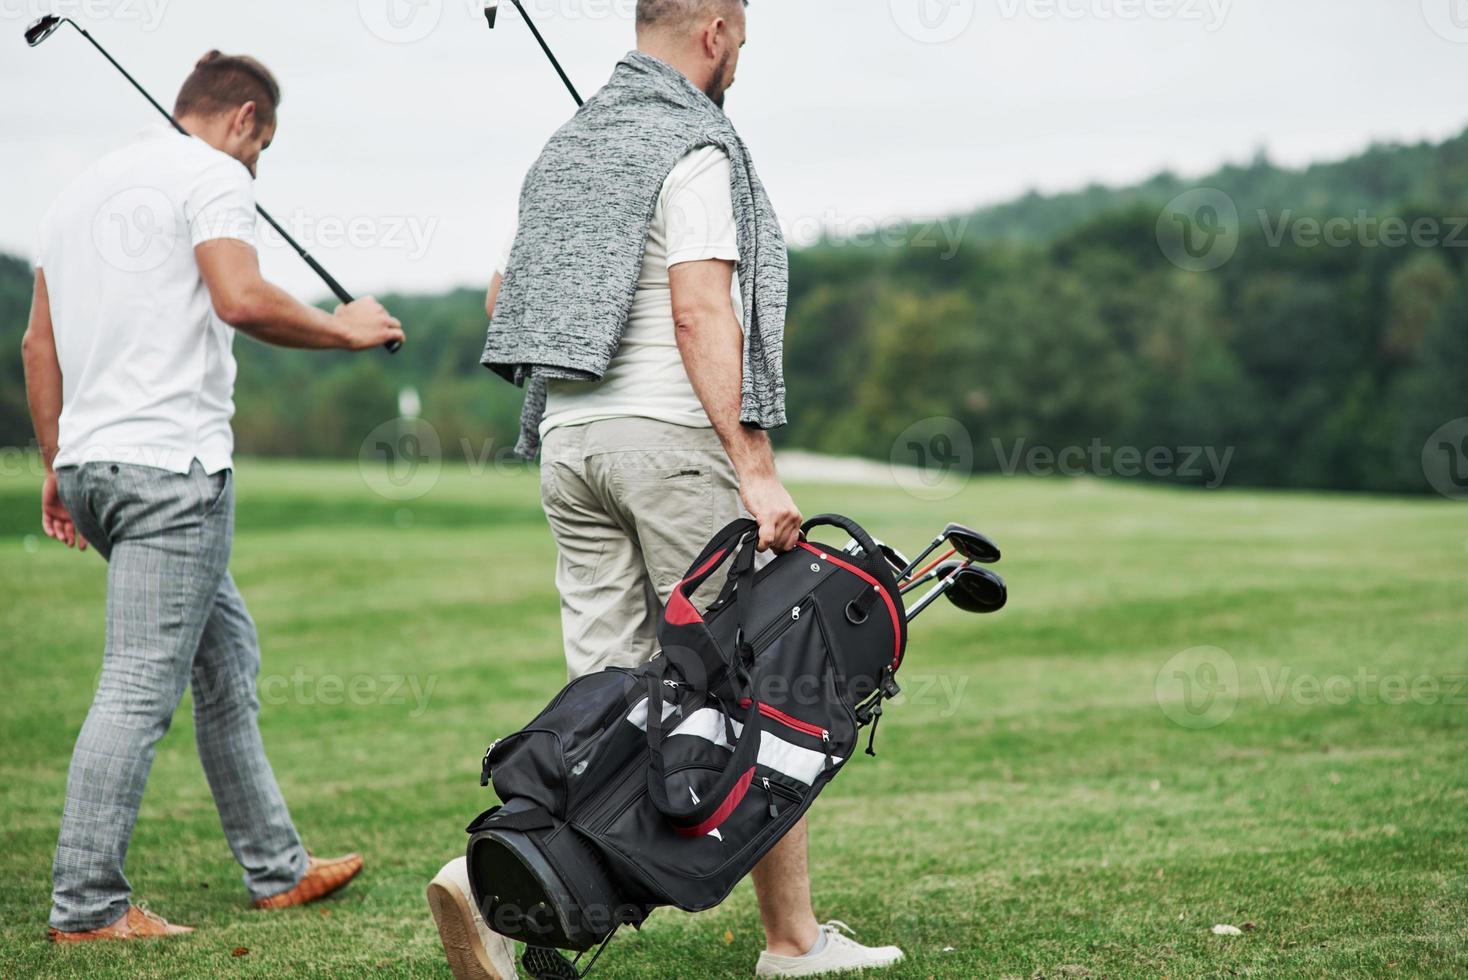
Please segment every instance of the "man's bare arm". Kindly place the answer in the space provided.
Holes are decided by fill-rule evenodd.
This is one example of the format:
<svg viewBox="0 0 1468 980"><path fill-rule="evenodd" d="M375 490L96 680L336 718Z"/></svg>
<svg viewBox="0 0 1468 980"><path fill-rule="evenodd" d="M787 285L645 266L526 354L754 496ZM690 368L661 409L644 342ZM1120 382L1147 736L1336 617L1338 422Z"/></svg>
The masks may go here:
<svg viewBox="0 0 1468 980"><path fill-rule="evenodd" d="M371 296L337 308L333 315L302 303L262 277L257 252L251 245L232 239L217 239L195 246L195 256L217 314L222 320L262 341L277 346L308 349L343 348L362 351L405 338L400 324Z"/></svg>
<svg viewBox="0 0 1468 980"><path fill-rule="evenodd" d="M496 272L493 276L487 293L485 307L488 318L492 320L503 280L501 272Z"/></svg>
<svg viewBox="0 0 1468 980"><path fill-rule="evenodd" d="M60 498L53 464L58 451L59 419L63 405L62 375L57 351L44 271L37 269L32 304L27 329L21 342L28 404L45 469L42 498L42 523L44 534L71 547L87 548L85 539L77 533L70 514Z"/></svg>
<svg viewBox="0 0 1468 980"><path fill-rule="evenodd" d="M669 271L676 339L689 379L736 470L744 503L760 525L760 547L786 551L795 547L802 515L777 476L772 448L767 433L741 423L744 336L733 307L731 292L734 263L724 260L707 260L675 264Z"/></svg>

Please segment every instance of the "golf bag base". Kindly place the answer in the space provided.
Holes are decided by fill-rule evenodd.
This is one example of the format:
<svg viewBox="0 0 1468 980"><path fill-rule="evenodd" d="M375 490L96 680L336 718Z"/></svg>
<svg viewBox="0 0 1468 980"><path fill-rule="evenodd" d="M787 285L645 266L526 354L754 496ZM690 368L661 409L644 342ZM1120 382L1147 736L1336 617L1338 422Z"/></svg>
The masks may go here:
<svg viewBox="0 0 1468 980"><path fill-rule="evenodd" d="M474 901L487 923L495 932L531 946L585 951L605 941L622 924L640 926L653 909L628 900L610 875L603 857L569 826L537 812L522 799L513 799L505 806L491 809L471 824L467 860Z"/></svg>

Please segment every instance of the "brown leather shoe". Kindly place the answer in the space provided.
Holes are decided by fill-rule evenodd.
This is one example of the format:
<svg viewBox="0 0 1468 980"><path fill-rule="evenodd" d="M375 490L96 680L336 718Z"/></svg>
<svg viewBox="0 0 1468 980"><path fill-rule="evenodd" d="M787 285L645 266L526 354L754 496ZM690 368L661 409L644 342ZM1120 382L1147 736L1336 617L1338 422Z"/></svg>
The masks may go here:
<svg viewBox="0 0 1468 980"><path fill-rule="evenodd" d="M363 868L363 861L360 855L353 853L343 857L330 859L309 858L308 869L298 884L287 892L254 901L254 907L258 909L279 909L303 905L323 898L341 889L360 873Z"/></svg>
<svg viewBox="0 0 1468 980"><path fill-rule="evenodd" d="M132 940L168 937L188 934L195 930L191 927L171 924L159 916L136 906L129 906L127 912L113 923L95 930L75 932L65 932L51 927L48 932L49 941L57 943L70 943L113 940Z"/></svg>

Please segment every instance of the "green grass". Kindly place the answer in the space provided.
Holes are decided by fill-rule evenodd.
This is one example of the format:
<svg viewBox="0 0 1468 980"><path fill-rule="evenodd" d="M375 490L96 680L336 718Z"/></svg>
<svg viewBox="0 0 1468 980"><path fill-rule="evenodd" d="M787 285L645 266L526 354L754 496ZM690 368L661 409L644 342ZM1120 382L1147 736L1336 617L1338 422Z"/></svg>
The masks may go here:
<svg viewBox="0 0 1468 980"><path fill-rule="evenodd" d="M1013 599L1001 616L975 620L942 606L915 627L904 672L909 699L884 716L875 760L859 756L811 812L817 914L849 921L866 941L902 944L909 960L889 977L1454 977L1468 974L1468 638L1468 511L1448 502L1273 494L1184 492L1111 483L989 480L944 503L923 503L897 491L798 486L804 508L848 512L900 547L917 545L944 519L968 519L1001 541ZM161 746L127 866L138 899L200 931L180 942L59 949L44 944L50 866L70 749L88 704L101 654L104 563L32 538L37 482L28 475L0 479L1 681L0 976L448 976L421 893L429 876L464 845L463 825L493 800L476 780L486 742L520 726L564 681L550 545L532 475L446 473L429 497L399 505L371 495L352 466L242 462L234 572L259 624L264 650L264 737L300 830L317 854L360 848L369 870L336 900L279 914L249 911L193 750L187 702ZM762 941L751 889L744 883L721 908L696 916L660 911L642 933L619 937L597 971L604 978L749 976ZM1237 704L1226 697L1200 716L1179 701L1171 657L1203 646L1223 651L1193 655L1237 670ZM1214 923L1254 926L1237 938L1211 935Z"/></svg>

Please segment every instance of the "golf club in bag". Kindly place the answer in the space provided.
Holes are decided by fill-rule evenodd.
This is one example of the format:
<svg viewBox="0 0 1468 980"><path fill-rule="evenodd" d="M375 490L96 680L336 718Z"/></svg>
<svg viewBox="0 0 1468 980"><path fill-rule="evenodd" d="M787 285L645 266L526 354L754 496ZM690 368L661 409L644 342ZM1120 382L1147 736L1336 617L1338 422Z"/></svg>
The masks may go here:
<svg viewBox="0 0 1468 980"><path fill-rule="evenodd" d="M31 24L25 31L25 41L34 49L51 36L64 24L69 24L100 52L147 101L172 124L175 130L184 135L189 135L174 117L155 99L138 82L91 34L70 18L47 14ZM265 209L257 204L256 211L308 265L321 279L342 304L349 304L355 300L327 270L294 239ZM390 353L397 353L402 347L401 341L390 341L383 346Z"/></svg>
<svg viewBox="0 0 1468 980"><path fill-rule="evenodd" d="M964 558L938 571L938 584L905 615L898 566L912 567L849 518L827 513L804 522L799 546L755 570L757 523L738 519L717 533L674 589L658 624L659 654L637 668L613 667L575 679L526 727L492 744L482 760L481 784L492 782L501 801L468 825L467 863L474 901L491 930L528 944L523 963L531 978L584 978L620 925L638 926L660 905L696 911L717 906L796 822L857 750L862 728L870 726L869 755L884 702L900 693L896 676L905 656L908 622L943 594L967 611L996 612L1007 598L1002 579L972 562L998 559L998 547L968 528L950 524L929 552L946 540ZM853 542L840 550L808 537L822 527L839 528ZM716 597L701 609L694 594L726 566L727 574ZM560 950L582 953L573 963Z"/></svg>

